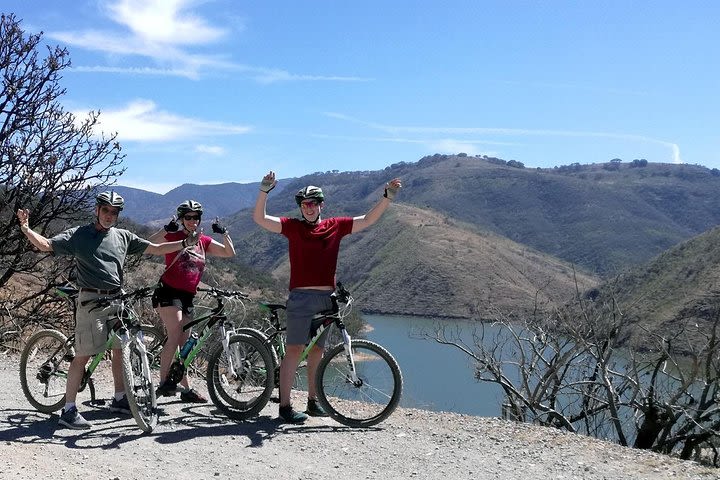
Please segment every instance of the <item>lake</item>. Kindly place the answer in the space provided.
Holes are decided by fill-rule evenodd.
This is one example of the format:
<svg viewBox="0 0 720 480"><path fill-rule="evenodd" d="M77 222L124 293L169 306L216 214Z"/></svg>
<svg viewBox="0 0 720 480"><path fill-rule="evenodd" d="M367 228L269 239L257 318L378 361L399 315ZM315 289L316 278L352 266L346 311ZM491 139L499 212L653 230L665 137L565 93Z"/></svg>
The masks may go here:
<svg viewBox="0 0 720 480"><path fill-rule="evenodd" d="M380 344L390 351L399 363L403 374L404 384L401 406L418 408L436 411L447 411L482 416L500 416L501 390L496 384L476 381L472 361L466 354L453 347L439 344L435 341L416 338L420 332L434 333L436 325L440 324L452 329L459 328L466 342L472 344L472 332L478 323L470 321L397 316L363 315L364 320L373 328L364 337Z"/></svg>

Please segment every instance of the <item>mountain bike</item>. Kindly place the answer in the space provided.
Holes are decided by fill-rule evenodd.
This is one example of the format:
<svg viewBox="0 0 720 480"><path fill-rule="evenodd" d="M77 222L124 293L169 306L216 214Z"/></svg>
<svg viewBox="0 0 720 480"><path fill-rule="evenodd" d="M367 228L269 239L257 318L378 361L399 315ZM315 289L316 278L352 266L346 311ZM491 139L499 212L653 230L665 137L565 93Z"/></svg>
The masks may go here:
<svg viewBox="0 0 720 480"><path fill-rule="evenodd" d="M109 309L108 320L116 319L103 350L94 355L86 368L78 392L82 391L89 385L92 403L96 403L94 384L91 377L102 360L112 348L116 338L120 340L122 360L122 369L126 394L131 412L138 426L145 432L151 432L157 422L156 398L150 370L151 360L147 353L148 346L164 335L155 326L141 325L140 318L134 309L134 303L150 295L156 286L139 288L127 293L122 292L85 301L81 304L96 303L94 308ZM66 337L62 332L54 329L45 329L37 332L29 338L21 354L20 365L20 377L23 393L31 405L42 413L52 413L64 407L67 378L70 364L75 356L75 336ZM75 312L79 290L72 286L55 287L55 293L69 302Z"/></svg>
<svg viewBox="0 0 720 480"><path fill-rule="evenodd" d="M326 350L316 372L317 400L330 417L342 424L353 427L368 427L378 424L390 416L400 401L403 380L400 368L394 357L382 346L372 341L361 339L351 339L343 321L351 312L354 299L339 281L336 289L331 296L333 309L316 314L312 321L312 337L301 354L300 363L305 361L311 349L333 324L339 329L342 341ZM285 328L280 324L279 311L284 310L286 305L261 302L261 306L267 313L266 321L270 324L266 331L246 327L237 329L235 333L248 335L262 342L272 359L272 369L265 372L274 386L279 386L279 367L285 352ZM264 402L260 408L255 405L253 411L259 411L271 397L267 395L259 400ZM237 412L240 416L245 412Z"/></svg>
<svg viewBox="0 0 720 480"><path fill-rule="evenodd" d="M176 353L165 381L170 383L170 390L178 384L188 369L192 367L204 345L215 331L216 324L220 340L203 358L203 362L207 362L206 378L208 393L212 402L223 412L232 414L233 408L247 408L247 405L258 405L258 399L268 395L274 386L266 376L251 375L247 373L260 369L265 370L272 368L272 360L263 345L253 337L241 334L236 334L234 321L229 319L226 313L227 300L237 299L241 302L249 297L241 291L230 291L213 288L198 288L198 292L202 292L215 300L216 305L207 312L195 318L184 326L183 330L192 330L188 340ZM153 358L159 358L160 349L165 342L166 336L153 349ZM249 408L251 414L259 413L263 405L258 408ZM201 324L200 335L191 329Z"/></svg>

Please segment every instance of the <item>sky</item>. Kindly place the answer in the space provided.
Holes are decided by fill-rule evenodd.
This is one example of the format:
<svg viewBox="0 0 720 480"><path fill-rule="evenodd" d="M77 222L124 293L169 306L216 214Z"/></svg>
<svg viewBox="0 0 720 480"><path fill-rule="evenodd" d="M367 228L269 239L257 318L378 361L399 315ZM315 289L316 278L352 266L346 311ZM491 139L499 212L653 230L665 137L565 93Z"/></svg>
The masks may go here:
<svg viewBox="0 0 720 480"><path fill-rule="evenodd" d="M126 156L119 184L162 193L185 183L204 184L257 182L271 169L282 179L331 170L378 170L397 162L414 162L427 155L465 153L519 161L532 168L638 159L667 163L689 163L720 169L720 129L716 114L720 109L720 47L720 2L663 0L534 1L496 0L366 0L355 2L336 0L279 1L206 0L2 0L2 13L14 13L27 33L43 32L43 42L68 48L73 65L63 73L63 107L84 119L89 111L100 111L101 132L116 133Z"/></svg>

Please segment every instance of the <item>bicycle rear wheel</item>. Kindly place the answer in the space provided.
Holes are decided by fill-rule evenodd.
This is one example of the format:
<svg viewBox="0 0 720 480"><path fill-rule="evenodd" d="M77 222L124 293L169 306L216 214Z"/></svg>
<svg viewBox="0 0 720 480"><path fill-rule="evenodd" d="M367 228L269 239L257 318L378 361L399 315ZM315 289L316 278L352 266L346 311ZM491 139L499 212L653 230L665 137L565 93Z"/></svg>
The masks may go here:
<svg viewBox="0 0 720 480"><path fill-rule="evenodd" d="M131 412L139 428L145 432L151 432L156 425L158 420L157 405L155 391L150 372L149 360L139 336L140 331L130 336L129 340L122 343L122 356L123 376L125 384L125 391Z"/></svg>
<svg viewBox="0 0 720 480"><path fill-rule="evenodd" d="M208 392L213 403L225 414L231 418L242 420L255 416L264 408L270 398L274 386L273 375L273 360L267 348L254 337L243 334L235 334L230 339L227 353L223 348L222 344L217 345L210 356L207 374L207 382Z"/></svg>
<svg viewBox="0 0 720 480"><path fill-rule="evenodd" d="M400 400L402 388L402 375L399 365L391 354L383 346L367 340L352 340L352 352L358 381L353 384L350 367L343 344L336 345L323 357L318 367L316 381L320 405L327 411L330 417L342 424L353 427L367 427L375 425L386 419L396 408Z"/></svg>
<svg viewBox="0 0 720 480"><path fill-rule="evenodd" d="M64 407L67 377L71 361L74 357L74 350L72 345L68 345L68 338L57 330L39 330L29 338L22 352L20 360L20 379L23 392L29 403L39 411L45 413L52 413Z"/></svg>

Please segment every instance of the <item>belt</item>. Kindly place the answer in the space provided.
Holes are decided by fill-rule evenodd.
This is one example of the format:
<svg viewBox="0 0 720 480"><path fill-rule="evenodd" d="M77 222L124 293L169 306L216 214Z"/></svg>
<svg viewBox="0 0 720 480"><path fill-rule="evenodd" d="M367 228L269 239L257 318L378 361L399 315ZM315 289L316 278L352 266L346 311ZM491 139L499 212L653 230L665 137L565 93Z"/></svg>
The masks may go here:
<svg viewBox="0 0 720 480"><path fill-rule="evenodd" d="M114 289L107 290L92 288L81 287L80 290L82 292L89 292L104 295L112 295L117 293L121 290L119 287Z"/></svg>

